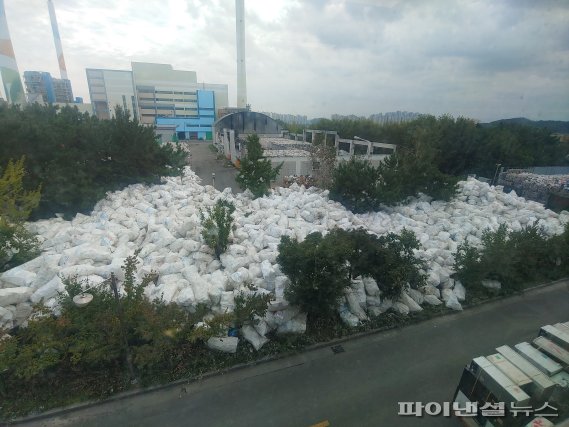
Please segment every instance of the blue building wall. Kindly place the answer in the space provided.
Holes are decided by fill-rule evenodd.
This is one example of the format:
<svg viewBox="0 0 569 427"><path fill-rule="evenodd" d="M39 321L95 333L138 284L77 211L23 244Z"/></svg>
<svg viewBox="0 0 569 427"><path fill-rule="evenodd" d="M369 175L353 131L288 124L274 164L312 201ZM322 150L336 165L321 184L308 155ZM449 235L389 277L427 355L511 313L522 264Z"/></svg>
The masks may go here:
<svg viewBox="0 0 569 427"><path fill-rule="evenodd" d="M42 82L46 90L47 94L47 100L45 100L49 103L54 103L56 102L52 78L49 72L42 72L41 75L42 78Z"/></svg>
<svg viewBox="0 0 569 427"><path fill-rule="evenodd" d="M176 130L179 139L193 139L208 140L212 139L213 127L215 120L215 99L213 91L203 90L197 90L198 116L190 118L186 117L156 117L156 125L176 125Z"/></svg>

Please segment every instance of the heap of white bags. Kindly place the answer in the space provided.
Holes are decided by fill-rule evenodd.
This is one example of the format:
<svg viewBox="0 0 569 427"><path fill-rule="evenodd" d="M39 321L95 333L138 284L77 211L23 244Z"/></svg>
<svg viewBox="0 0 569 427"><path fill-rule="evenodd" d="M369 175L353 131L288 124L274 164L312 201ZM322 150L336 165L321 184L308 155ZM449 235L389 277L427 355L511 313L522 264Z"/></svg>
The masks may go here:
<svg viewBox="0 0 569 427"><path fill-rule="evenodd" d="M530 202L473 179L460 183L458 196L449 203L420 198L403 205L375 213L354 215L338 203L329 200L327 191L303 187L277 188L268 196L253 200L249 192L233 195L229 189L219 192L212 187L200 185L199 179L188 167L183 178L165 178L162 184L149 187L134 185L108 195L96 205L90 216L78 214L71 222L56 218L30 223L29 228L41 236L43 252L42 256L0 275L0 329L23 323L31 313L33 304L42 302L57 312L56 294L64 290L61 277L75 275L92 285L100 283L115 273L119 279L125 278L121 268L125 259L139 249L139 277L155 271L159 279L145 288L147 298L177 303L191 310L199 304L206 304L214 314L233 310L237 293L251 291L243 285L251 282L259 292L271 292L276 298L263 322L243 331L246 338L256 347L263 345L265 332L275 329L279 332L303 332L306 328L306 315L287 305L284 294L288 281L276 263L278 243L283 235L301 240L311 232L326 232L336 227L347 229L363 227L377 234L400 231L404 228L414 231L423 246L415 254L426 262L429 285L420 291L407 290L398 301L381 298L377 284L369 279L355 281L345 294L340 307L341 317L351 325L390 309L403 313L421 310L421 304L445 304L454 309L461 309L460 303L465 297L465 289L450 278L457 245L466 240L477 246L485 229L496 230L502 222L514 230L538 220L548 235L560 234L569 218L567 211L559 215L534 202ZM202 240L199 210L214 204L220 198L232 201L236 207L231 244L218 261Z"/></svg>

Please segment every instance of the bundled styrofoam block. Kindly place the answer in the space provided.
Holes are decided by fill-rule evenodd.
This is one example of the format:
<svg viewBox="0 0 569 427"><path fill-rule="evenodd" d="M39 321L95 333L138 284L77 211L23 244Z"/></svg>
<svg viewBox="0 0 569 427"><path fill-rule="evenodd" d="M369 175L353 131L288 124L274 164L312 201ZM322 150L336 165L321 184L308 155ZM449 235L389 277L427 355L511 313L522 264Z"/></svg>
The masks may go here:
<svg viewBox="0 0 569 427"><path fill-rule="evenodd" d="M254 347L254 349L258 351L268 340L268 339L258 333L254 327L249 325L246 325L241 328L241 333L245 339Z"/></svg>
<svg viewBox="0 0 569 427"><path fill-rule="evenodd" d="M21 287L7 288L0 289L0 306L5 307L9 305L13 305L28 301L34 290L30 287L20 286Z"/></svg>
<svg viewBox="0 0 569 427"><path fill-rule="evenodd" d="M415 303L419 304L419 305L423 303L424 298L423 294L419 291L415 289L411 288L408 288L405 292L407 293L410 298L412 298Z"/></svg>
<svg viewBox="0 0 569 427"><path fill-rule="evenodd" d="M352 291L346 291L345 294L349 309L353 314L357 316L359 320L364 320L368 318L364 310L360 305L360 301L356 293Z"/></svg>
<svg viewBox="0 0 569 427"><path fill-rule="evenodd" d="M191 286L188 286L181 288L176 298L175 302L180 305L185 306L194 306L196 302L193 290Z"/></svg>
<svg viewBox="0 0 569 427"><path fill-rule="evenodd" d="M237 286L246 282L250 281L250 277L249 272L246 268L242 267L241 266L238 270L230 275L230 279L234 282L234 286Z"/></svg>
<svg viewBox="0 0 569 427"><path fill-rule="evenodd" d="M257 316L256 315L253 322L253 326L259 335L264 336L268 333L270 329L268 324L264 319Z"/></svg>
<svg viewBox="0 0 569 427"><path fill-rule="evenodd" d="M357 299L359 304L362 309L365 309L366 305L366 295L365 286L361 278L353 279L349 288L349 292L353 293Z"/></svg>
<svg viewBox="0 0 569 427"><path fill-rule="evenodd" d="M235 308L235 304L234 293L233 291L225 291L221 293L220 299L220 303L221 311L224 313L229 313L233 312Z"/></svg>
<svg viewBox="0 0 569 427"><path fill-rule="evenodd" d="M341 318L344 323L351 327L355 327L359 325L361 323L360 322L359 318L350 311L346 305L340 307L339 312Z"/></svg>
<svg viewBox="0 0 569 427"><path fill-rule="evenodd" d="M466 290L460 281L456 280L455 281L453 291L455 295L459 301L463 301L465 300Z"/></svg>
<svg viewBox="0 0 569 427"><path fill-rule="evenodd" d="M184 277L190 284L194 293L196 304L210 304L210 298L208 294L208 284L198 273L195 268L187 267L181 271Z"/></svg>
<svg viewBox="0 0 569 427"><path fill-rule="evenodd" d="M409 313L410 310L408 306L405 304L399 301L397 301L393 303L392 308L395 311L400 314L401 314L405 315Z"/></svg>
<svg viewBox="0 0 569 427"><path fill-rule="evenodd" d="M426 294L423 301L431 305L438 305L442 304L442 303L438 297L432 294Z"/></svg>
<svg viewBox="0 0 569 427"><path fill-rule="evenodd" d="M228 290L229 288L233 289L233 287L228 286L229 281L228 277L226 273L220 270L215 270L209 277L209 282L214 283L220 285L224 290Z"/></svg>
<svg viewBox="0 0 569 427"><path fill-rule="evenodd" d="M278 327L289 321L300 313L300 308L296 307L289 306L279 311L268 311L267 314L272 313L273 319L273 323ZM269 323L268 318L267 321Z"/></svg>
<svg viewBox="0 0 569 427"><path fill-rule="evenodd" d="M291 319L280 324L277 329L277 333L285 334L286 333L303 333L306 331L307 323L307 313L299 313Z"/></svg>
<svg viewBox="0 0 569 427"><path fill-rule="evenodd" d="M30 297L30 301L35 304L36 304L54 297L56 296L58 292L62 292L66 289L60 277L56 276L45 284L36 290Z"/></svg>
<svg viewBox="0 0 569 427"><path fill-rule="evenodd" d="M448 296L445 303L446 307L453 309L453 310L462 311L462 307L456 296L452 291Z"/></svg>
<svg viewBox="0 0 569 427"><path fill-rule="evenodd" d="M379 307L381 304L381 298L378 296L369 296L369 294L366 298L366 304L369 310L370 307Z"/></svg>
<svg viewBox="0 0 569 427"><path fill-rule="evenodd" d="M482 286L483 286L490 289L500 290L501 288L501 284L499 281L495 280L482 280L481 282Z"/></svg>
<svg viewBox="0 0 569 427"><path fill-rule="evenodd" d="M424 295L433 295L438 298L440 298L440 290L436 287L432 285L428 284L422 288L422 290Z"/></svg>
<svg viewBox="0 0 569 427"><path fill-rule="evenodd" d="M216 305L220 304L221 297L224 292L225 292L224 287L221 283L217 282L206 282L207 284L207 292L212 305Z"/></svg>
<svg viewBox="0 0 569 427"><path fill-rule="evenodd" d="M380 292L380 290L376 282L373 278L369 277L363 277L363 282L367 295L374 297L379 296Z"/></svg>
<svg viewBox="0 0 569 427"><path fill-rule="evenodd" d="M36 273L26 270L24 266L20 266L12 269L8 270L0 275L0 281L3 287L30 287L36 279L37 275Z"/></svg>
<svg viewBox="0 0 569 427"><path fill-rule="evenodd" d="M393 303L392 299L387 298L383 298L381 301L381 302L379 307L382 312L385 312L391 308L392 308L393 304Z"/></svg>
<svg viewBox="0 0 569 427"><path fill-rule="evenodd" d="M4 329L8 330L13 328L14 324L14 312L6 307L4 307L0 306L0 329Z"/></svg>
<svg viewBox="0 0 569 427"><path fill-rule="evenodd" d="M413 312L422 311L422 309L420 305L410 297L406 291L403 291L398 302L402 302L404 304L408 307L410 312Z"/></svg>
<svg viewBox="0 0 569 427"><path fill-rule="evenodd" d="M239 340L237 337L232 337L226 336L228 337L213 337L209 338L206 344L209 349L223 352L228 353L236 353Z"/></svg>
<svg viewBox="0 0 569 427"><path fill-rule="evenodd" d="M27 302L16 304L13 321L15 326L21 325L25 323L34 310L31 304Z"/></svg>

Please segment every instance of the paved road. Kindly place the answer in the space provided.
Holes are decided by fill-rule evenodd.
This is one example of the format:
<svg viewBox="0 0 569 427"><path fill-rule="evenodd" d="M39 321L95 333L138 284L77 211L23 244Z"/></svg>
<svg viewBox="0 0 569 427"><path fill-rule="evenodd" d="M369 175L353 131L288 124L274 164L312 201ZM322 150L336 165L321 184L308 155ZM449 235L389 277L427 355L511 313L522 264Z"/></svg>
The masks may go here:
<svg viewBox="0 0 569 427"><path fill-rule="evenodd" d="M226 167L226 160L216 160L216 154L211 150L209 142L187 143L191 151L191 160L190 167L202 180L202 185L212 185L212 172L215 173L215 188L221 191L229 186L235 194L241 191L235 180L237 170L233 167Z"/></svg>
<svg viewBox="0 0 569 427"><path fill-rule="evenodd" d="M333 354L329 347L186 385L184 392L179 386L101 405L47 420L27 424L33 426L217 426L221 427L286 426L307 427L328 419L330 426L459 426L456 419L434 417L424 418L398 417L398 401L442 402L451 400L464 365L476 356L491 354L498 345L511 345L535 337L541 325L569 320L569 282L564 282L523 295L401 329L374 335L344 343L345 353Z"/></svg>

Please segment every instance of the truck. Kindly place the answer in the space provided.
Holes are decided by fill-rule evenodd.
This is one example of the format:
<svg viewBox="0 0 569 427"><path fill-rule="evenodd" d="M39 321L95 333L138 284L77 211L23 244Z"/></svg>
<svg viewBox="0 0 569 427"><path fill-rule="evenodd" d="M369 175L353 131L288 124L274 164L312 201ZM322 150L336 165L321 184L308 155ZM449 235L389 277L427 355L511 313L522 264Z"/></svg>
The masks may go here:
<svg viewBox="0 0 569 427"><path fill-rule="evenodd" d="M510 427L543 426L569 427L569 322L543 326L534 340L517 344L512 347L505 345L496 348L497 353L473 358L464 368L453 398L454 415L466 426L479 427Z"/></svg>

